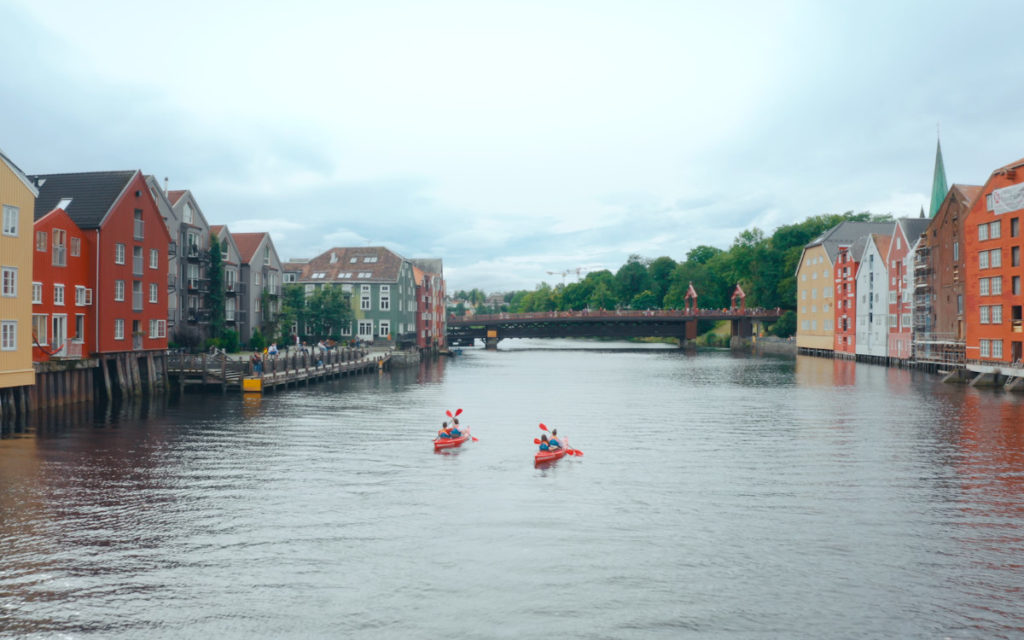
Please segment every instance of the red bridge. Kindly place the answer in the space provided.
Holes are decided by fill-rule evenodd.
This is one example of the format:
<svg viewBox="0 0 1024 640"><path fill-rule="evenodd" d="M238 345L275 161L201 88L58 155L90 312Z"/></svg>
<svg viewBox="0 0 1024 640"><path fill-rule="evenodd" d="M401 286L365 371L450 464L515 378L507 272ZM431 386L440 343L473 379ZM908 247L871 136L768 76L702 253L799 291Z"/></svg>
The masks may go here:
<svg viewBox="0 0 1024 640"><path fill-rule="evenodd" d="M681 346L697 337L697 322L701 320L714 321L727 320L731 321L731 337L747 338L761 331L764 325L776 321L782 313L780 309L749 309L739 306L721 309L649 310L596 310L485 314L470 316L450 316L448 320L448 343L453 346L473 346L475 338L482 340L488 348L496 348L498 341L504 338L667 337L679 338Z"/></svg>

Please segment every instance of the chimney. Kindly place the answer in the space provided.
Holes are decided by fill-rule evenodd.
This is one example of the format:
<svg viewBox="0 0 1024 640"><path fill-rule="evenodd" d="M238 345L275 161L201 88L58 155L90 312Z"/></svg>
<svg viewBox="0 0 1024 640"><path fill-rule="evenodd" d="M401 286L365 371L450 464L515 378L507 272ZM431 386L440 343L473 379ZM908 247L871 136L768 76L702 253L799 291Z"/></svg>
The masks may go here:
<svg viewBox="0 0 1024 640"><path fill-rule="evenodd" d="M165 195L166 195L169 189L169 181L168 177L164 177L164 191Z"/></svg>

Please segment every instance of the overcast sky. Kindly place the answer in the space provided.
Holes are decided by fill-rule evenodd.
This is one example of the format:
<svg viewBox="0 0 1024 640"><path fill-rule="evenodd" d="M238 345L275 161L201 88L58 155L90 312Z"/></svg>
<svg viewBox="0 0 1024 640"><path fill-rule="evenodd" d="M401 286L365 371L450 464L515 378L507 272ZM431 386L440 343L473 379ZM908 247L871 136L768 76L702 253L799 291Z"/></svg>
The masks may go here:
<svg viewBox="0 0 1024 640"><path fill-rule="evenodd" d="M552 273L581 267L618 269L631 254L679 259L700 243L727 248L740 231L755 225L767 232L816 214L853 210L914 216L928 206L938 123L949 183L982 184L993 169L1024 156L1024 49L1019 43L1024 3L863 2L522 2L335 2L97 1L1 0L0 20L5 36L0 75L0 147L27 173L139 169L193 192L209 221L237 231L269 231L282 259L312 257L333 246L384 245L407 257L443 257L449 291L476 287L495 292L563 281Z"/></svg>

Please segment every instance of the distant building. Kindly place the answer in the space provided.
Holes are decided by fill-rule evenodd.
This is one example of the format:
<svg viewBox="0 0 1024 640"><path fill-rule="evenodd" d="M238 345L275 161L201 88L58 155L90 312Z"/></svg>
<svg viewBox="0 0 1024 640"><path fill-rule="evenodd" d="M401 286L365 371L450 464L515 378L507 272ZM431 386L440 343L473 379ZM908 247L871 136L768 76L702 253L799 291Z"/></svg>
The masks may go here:
<svg viewBox="0 0 1024 640"><path fill-rule="evenodd" d="M39 217L34 224L35 249L33 253L32 314L33 362L44 362L53 359L79 359L94 352L93 336L97 320L94 306L95 266L90 243L80 229L63 209L57 208Z"/></svg>
<svg viewBox="0 0 1024 640"><path fill-rule="evenodd" d="M421 349L441 349L446 347L447 319L445 309L446 287L443 275L443 264L441 259L411 259L416 289L416 344Z"/></svg>
<svg viewBox="0 0 1024 640"><path fill-rule="evenodd" d="M225 328L235 331L241 336L248 325L248 315L241 300L245 299L247 288L241 277L241 254L231 234L226 225L210 225L210 232L211 238L216 237L220 246L224 289L225 293L224 302L224 314Z"/></svg>
<svg viewBox="0 0 1024 640"><path fill-rule="evenodd" d="M857 283L857 275L861 257L869 236L862 236L849 247L841 246L838 252L835 273L835 323L834 350L837 355L845 354L852 359L856 355Z"/></svg>
<svg viewBox="0 0 1024 640"><path fill-rule="evenodd" d="M281 309L282 264L268 232L256 232L254 233L231 233L233 240L238 249L240 257L240 279L243 287L239 299L239 308L250 321L239 326L241 343L246 344L258 328L265 339L271 340L276 329L275 324Z"/></svg>
<svg viewBox="0 0 1024 640"><path fill-rule="evenodd" d="M855 352L858 360L884 362L888 351L888 274L885 257L888 253L892 235L885 233L873 233L866 236L860 258L855 287L857 299L856 307L855 342Z"/></svg>
<svg viewBox="0 0 1024 640"><path fill-rule="evenodd" d="M901 360L910 360L913 356L912 350L913 336L913 285L914 251L930 222L929 218L900 218L892 227L892 236L886 261L889 281L888 302L888 324L889 330L887 356L892 359Z"/></svg>

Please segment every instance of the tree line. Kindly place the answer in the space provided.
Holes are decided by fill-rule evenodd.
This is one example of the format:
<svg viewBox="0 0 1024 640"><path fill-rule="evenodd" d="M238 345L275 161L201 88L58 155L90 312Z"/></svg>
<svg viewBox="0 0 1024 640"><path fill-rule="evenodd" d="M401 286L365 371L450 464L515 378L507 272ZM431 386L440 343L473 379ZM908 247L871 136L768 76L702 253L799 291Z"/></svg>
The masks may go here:
<svg viewBox="0 0 1024 640"><path fill-rule="evenodd" d="M690 250L681 262L667 256L650 259L633 253L617 271L604 270L591 272L577 282L552 285L543 281L532 291L523 290L504 293L500 303L486 305L487 295L478 289L456 292L452 297L459 302L447 310L461 316L470 305L476 313L558 311L593 309L680 309L685 307L685 296L691 282L698 295L699 308L728 308L737 283L745 290L747 307L780 308L786 312L771 330L778 336L794 335L796 328L795 312L797 292L796 271L803 247L821 234L844 221L890 221L892 216L847 212L842 214L823 214L810 217L799 223L779 227L768 237L757 227L742 231L727 250L702 244Z"/></svg>

